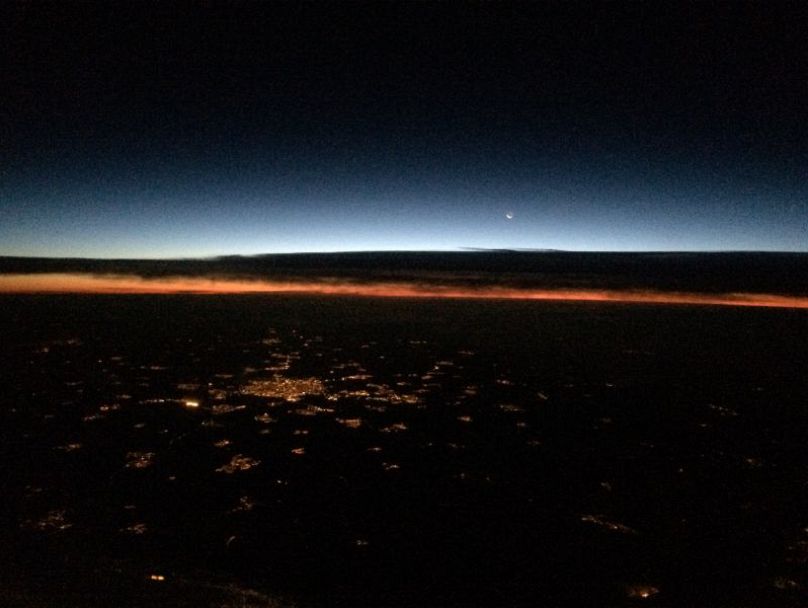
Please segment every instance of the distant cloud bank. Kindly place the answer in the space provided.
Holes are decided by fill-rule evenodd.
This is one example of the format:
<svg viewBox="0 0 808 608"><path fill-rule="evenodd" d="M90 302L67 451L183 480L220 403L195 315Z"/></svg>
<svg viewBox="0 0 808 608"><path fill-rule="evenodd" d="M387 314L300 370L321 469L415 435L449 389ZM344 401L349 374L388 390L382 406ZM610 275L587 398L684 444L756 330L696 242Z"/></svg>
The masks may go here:
<svg viewBox="0 0 808 608"><path fill-rule="evenodd" d="M472 298L746 306L766 306L805 308L808 300L808 254L759 252L656 253L509 251L423 252L362 252L240 256L200 259L126 260L0 257L0 293L218 294L287 293L345 296L442 298Z"/></svg>
<svg viewBox="0 0 808 608"><path fill-rule="evenodd" d="M434 283L398 282L356 282L348 280L284 281L194 277L176 277L146 278L134 275L113 275L72 273L42 273L38 274L12 274L0 275L0 293L34 294L57 293L98 294L307 294L325 296L532 300L582 302L601 302L680 305L710 305L752 307L808 308L808 297L745 293L708 294L691 292L669 292L654 290L613 289L609 290L583 289L540 289L490 285L468 286Z"/></svg>

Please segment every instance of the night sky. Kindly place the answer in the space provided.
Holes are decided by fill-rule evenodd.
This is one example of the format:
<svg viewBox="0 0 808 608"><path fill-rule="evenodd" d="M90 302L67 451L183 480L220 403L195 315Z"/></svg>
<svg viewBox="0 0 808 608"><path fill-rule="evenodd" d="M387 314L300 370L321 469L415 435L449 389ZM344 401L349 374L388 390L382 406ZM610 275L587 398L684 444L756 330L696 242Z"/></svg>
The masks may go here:
<svg viewBox="0 0 808 608"><path fill-rule="evenodd" d="M385 4L133 3L87 4L4 2L0 18L0 256L178 257L285 252L369 250L453 250L465 248L545 248L579 250L808 250L808 3L714 4L645 3L588 5L549 4Z"/></svg>

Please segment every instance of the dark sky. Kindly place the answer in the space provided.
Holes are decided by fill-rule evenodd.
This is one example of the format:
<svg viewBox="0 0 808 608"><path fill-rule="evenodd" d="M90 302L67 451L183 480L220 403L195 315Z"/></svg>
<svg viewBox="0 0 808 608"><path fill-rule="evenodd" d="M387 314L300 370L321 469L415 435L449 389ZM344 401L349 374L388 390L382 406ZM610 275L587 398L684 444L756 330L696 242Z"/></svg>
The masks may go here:
<svg viewBox="0 0 808 608"><path fill-rule="evenodd" d="M385 249L550 248L585 250L702 250L733 249L808 251L808 3L730 3L528 4L399 4L119 3L91 4L7 2L2 5L0 92L0 255L124 257L191 256L240 253Z"/></svg>

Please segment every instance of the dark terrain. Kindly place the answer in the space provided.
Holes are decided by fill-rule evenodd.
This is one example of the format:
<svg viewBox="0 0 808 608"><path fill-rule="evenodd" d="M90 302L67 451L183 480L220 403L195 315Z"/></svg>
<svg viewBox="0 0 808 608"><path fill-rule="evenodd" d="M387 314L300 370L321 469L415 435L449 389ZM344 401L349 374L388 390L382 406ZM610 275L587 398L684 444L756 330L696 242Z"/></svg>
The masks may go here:
<svg viewBox="0 0 808 608"><path fill-rule="evenodd" d="M0 297L0 475L4 497L0 509L0 602L5 606L541 606L545 605L798 606L808 602L808 312L789 310L525 302L277 296L5 296Z"/></svg>

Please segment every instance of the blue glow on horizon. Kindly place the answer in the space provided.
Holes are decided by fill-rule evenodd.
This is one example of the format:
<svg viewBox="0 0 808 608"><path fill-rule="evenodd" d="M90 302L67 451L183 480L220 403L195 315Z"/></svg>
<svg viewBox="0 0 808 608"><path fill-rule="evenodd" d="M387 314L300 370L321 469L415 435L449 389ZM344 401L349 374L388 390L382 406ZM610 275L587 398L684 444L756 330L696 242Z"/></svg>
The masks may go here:
<svg viewBox="0 0 808 608"><path fill-rule="evenodd" d="M808 192L734 184L703 185L692 180L607 174L574 179L572 172L534 177L522 169L509 176L501 167L498 171L425 176L417 173L349 178L334 172L255 177L239 182L237 175L225 178L217 174L176 181L143 177L85 180L56 175L47 180L28 179L0 188L4 204L0 208L0 255L19 256L127 258L202 257L221 255L379 250L550 249L589 251L652 251L753 250L808 251ZM504 216L510 210L516 214L511 221Z"/></svg>

